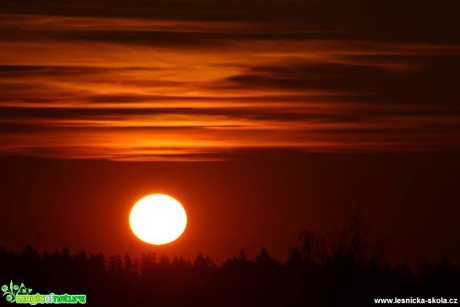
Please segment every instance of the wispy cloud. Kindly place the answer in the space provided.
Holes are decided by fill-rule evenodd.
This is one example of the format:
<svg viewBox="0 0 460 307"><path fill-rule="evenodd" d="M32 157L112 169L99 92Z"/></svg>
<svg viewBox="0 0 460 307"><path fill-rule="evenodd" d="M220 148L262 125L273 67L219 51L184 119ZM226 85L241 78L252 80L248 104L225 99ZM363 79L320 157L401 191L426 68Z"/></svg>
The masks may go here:
<svg viewBox="0 0 460 307"><path fill-rule="evenodd" d="M98 158L124 160L184 160L217 159L239 150L281 148L304 151L369 151L416 150L459 146L460 134L459 82L456 76L460 66L460 49L458 33L448 28L439 36L434 35L440 24L424 34L421 15L429 11L423 6L407 20L421 25L420 32L406 26L404 36L387 21L382 28L359 13L353 21L333 11L344 6L332 1L328 10L321 2L291 1L283 6L276 1L263 5L256 1L236 3L225 2L219 7L204 1L188 11L160 0L154 10L143 1L129 6L115 1L103 9L101 4L78 2L59 3L44 11L35 1L25 5L3 0L5 10L0 16L1 48L0 53L0 143L3 153L72 158ZM390 16L399 17L409 7L394 3L385 5ZM446 14L446 18L434 17L444 27L457 23ZM447 2L435 10L449 11L455 2ZM382 18L373 7L368 7L370 13ZM357 3L349 8L363 10ZM370 27L358 27L368 21Z"/></svg>

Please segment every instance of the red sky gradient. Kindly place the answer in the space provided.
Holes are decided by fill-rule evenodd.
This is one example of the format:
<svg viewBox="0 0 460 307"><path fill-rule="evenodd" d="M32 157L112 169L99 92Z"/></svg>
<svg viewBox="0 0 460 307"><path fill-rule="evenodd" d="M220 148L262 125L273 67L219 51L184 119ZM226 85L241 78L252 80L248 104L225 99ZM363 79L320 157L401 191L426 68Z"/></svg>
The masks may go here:
<svg viewBox="0 0 460 307"><path fill-rule="evenodd" d="M169 193L183 202L190 215L190 230L167 251L191 257L200 250L220 261L244 248L252 254L265 245L280 259L286 256L289 245L305 227L331 234L350 213L359 208L378 234L393 240L392 258L421 260L446 255L460 262L460 252L452 234L458 232L458 183L460 132L460 43L459 1L354 1L350 3L336 0L240 1L118 1L0 0L0 155L2 216L16 217L2 224L0 245L18 249L29 241L40 248L59 248L66 244L73 248L110 252L139 252L147 248L134 240L125 222L131 205L147 193Z"/></svg>
<svg viewBox="0 0 460 307"><path fill-rule="evenodd" d="M286 259L290 247L296 244L299 232L306 229L317 231L332 239L343 226L350 215L358 211L369 228L371 237L385 240L390 262L419 263L424 260L438 260L446 256L457 264L460 260L457 237L460 196L457 181L460 168L459 155L446 153L344 154L306 154L278 151L241 154L226 162L115 162L96 160L56 160L21 158L7 158L0 161L2 196L2 214L7 218L0 226L0 245L19 251L28 243L42 250L52 251L67 246L76 252L81 249L109 254L126 252L138 256L149 251L171 255L181 255L191 259L200 251L220 262L231 256L237 256L242 248L253 258L264 245L277 259ZM166 193L174 196L184 205L188 215L188 224L183 236L173 243L158 247L145 244L135 237L129 229L129 212L136 201L149 193Z"/></svg>

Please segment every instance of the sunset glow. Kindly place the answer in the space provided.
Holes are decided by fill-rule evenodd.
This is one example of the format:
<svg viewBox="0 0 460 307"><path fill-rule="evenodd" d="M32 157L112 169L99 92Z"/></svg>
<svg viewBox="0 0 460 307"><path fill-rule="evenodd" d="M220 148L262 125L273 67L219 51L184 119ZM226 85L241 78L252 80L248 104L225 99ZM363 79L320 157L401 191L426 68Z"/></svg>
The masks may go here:
<svg viewBox="0 0 460 307"><path fill-rule="evenodd" d="M177 239L184 232L187 222L187 217L184 209L178 201L169 196L161 194L153 194L145 197L138 201L132 208L129 219L130 225L132 230L137 237L146 243L158 245L169 243Z"/></svg>
<svg viewBox="0 0 460 307"><path fill-rule="evenodd" d="M452 90L445 81L435 92L425 86L431 84L440 64L432 59L460 56L460 49L457 45L420 42L411 43L365 39L340 39L340 29L319 29L315 26L287 24L261 20L166 20L159 17L142 18L1 13L0 26L8 30L11 38L2 38L0 54L0 79L2 90L0 117L0 145L2 153L63 158L99 158L115 160L225 160L231 152L243 150L257 150L276 147L305 152L370 151L401 151L438 146L457 146L459 138L455 129L447 130L451 126L458 127L458 108L454 105L455 95L447 96ZM438 90L450 100L439 102Z"/></svg>
<svg viewBox="0 0 460 307"><path fill-rule="evenodd" d="M85 295L93 306L367 306L380 303L418 303L419 298L439 299L424 303L456 303L460 273L460 229L460 0L353 0L129 0L0 0L0 207L3 218L0 227L0 287L7 302L32 302L32 289L58 296Z"/></svg>

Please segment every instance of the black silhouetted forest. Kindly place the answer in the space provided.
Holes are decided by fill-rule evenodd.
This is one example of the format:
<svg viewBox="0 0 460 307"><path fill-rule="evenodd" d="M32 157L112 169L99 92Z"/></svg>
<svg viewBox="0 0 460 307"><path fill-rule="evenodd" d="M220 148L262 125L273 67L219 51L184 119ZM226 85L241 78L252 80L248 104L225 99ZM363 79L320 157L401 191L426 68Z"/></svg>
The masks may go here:
<svg viewBox="0 0 460 307"><path fill-rule="evenodd" d="M19 254L11 252L4 248L0 248L0 280L5 283L11 280L33 288L33 293L86 294L89 305L94 306L369 306L374 305L373 298L439 297L452 298L460 294L460 269L454 267L446 260L433 264L426 262L416 269L403 265L391 266L387 263L382 242L369 240L367 229L358 217L353 217L333 240L327 240L320 234L310 231L300 233L298 244L292 247L288 261L281 263L271 257L267 249L262 248L255 259L248 259L243 250L238 256L227 259L222 265L218 266L208 257L199 253L192 262L179 257L170 258L152 253L145 254L139 259L133 259L127 254L107 257L102 254L89 254L84 251L73 253L67 248L50 253L39 254L32 246L28 246Z"/></svg>

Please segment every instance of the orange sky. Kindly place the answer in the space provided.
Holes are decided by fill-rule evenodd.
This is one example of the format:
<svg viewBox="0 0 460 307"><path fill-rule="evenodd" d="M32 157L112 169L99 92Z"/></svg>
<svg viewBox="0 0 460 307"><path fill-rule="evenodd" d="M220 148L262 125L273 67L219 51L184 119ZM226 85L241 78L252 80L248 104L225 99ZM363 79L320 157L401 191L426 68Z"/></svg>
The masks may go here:
<svg viewBox="0 0 460 307"><path fill-rule="evenodd" d="M192 0L0 0L0 179L2 215L10 217L0 225L0 245L18 250L28 243L49 251L67 245L74 250L132 253L152 250L133 236L126 221L133 202L150 193L166 193L178 198L188 210L189 226L181 239L164 250L192 258L200 251L219 261L238 254L243 247L252 258L263 245L282 260L300 231L307 229L332 234L353 210L360 209L376 234L392 240L391 259L437 259L447 255L460 264L460 251L454 235L459 233L460 79L460 34L460 1L370 0Z"/></svg>
<svg viewBox="0 0 460 307"><path fill-rule="evenodd" d="M191 14L178 17L166 10L160 15L145 16L138 11L126 16L118 16L116 7L104 13L81 12L69 13L65 5L57 6L54 12L28 7L33 13L10 4L0 17L0 29L7 34L1 36L0 61L0 145L2 153L71 158L104 158L116 160L198 160L219 159L218 154L248 148L289 148L302 151L391 151L428 149L459 146L459 97L453 79L459 66L460 47L448 39L438 42L427 39L420 41L403 41L396 39L374 39L334 24L297 22L259 18L231 18L202 20Z"/></svg>

